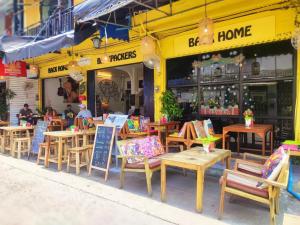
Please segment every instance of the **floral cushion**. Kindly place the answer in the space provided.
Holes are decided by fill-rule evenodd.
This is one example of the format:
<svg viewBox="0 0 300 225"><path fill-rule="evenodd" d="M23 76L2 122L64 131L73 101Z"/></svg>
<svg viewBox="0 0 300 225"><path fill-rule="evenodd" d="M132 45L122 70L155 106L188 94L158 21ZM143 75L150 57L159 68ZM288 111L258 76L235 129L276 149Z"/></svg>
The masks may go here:
<svg viewBox="0 0 300 225"><path fill-rule="evenodd" d="M207 136L204 129L203 122L204 121L200 121L196 120L197 121L192 121L197 137L198 138L206 138Z"/></svg>
<svg viewBox="0 0 300 225"><path fill-rule="evenodd" d="M267 160L263 166L262 171L262 178L274 181L278 176L282 168L283 164L284 161L287 156L283 147L279 147ZM259 184L260 188L264 188L268 186L264 183L261 183Z"/></svg>
<svg viewBox="0 0 300 225"><path fill-rule="evenodd" d="M210 137L215 135L215 133L213 125L210 119L206 120L204 120L203 123L205 132L207 137Z"/></svg>
<svg viewBox="0 0 300 225"><path fill-rule="evenodd" d="M164 149L158 137L156 136L148 136L148 137L137 139L132 139L120 141L118 141L118 145L119 151L122 156L133 156L127 159L128 163L134 163L139 162L144 160L141 156L149 158L151 158L160 155L164 153ZM140 156L141 157L134 157L136 156Z"/></svg>
<svg viewBox="0 0 300 225"><path fill-rule="evenodd" d="M266 179L267 178L268 178L276 167L281 162L285 155L285 152L283 148L281 147L280 147L268 158L263 166L262 171L262 177Z"/></svg>

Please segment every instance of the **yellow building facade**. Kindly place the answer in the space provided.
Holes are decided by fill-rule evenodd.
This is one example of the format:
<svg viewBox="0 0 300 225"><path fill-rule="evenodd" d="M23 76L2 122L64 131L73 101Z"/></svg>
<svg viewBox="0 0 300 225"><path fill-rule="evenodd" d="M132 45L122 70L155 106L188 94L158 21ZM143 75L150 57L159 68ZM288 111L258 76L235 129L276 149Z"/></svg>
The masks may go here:
<svg viewBox="0 0 300 225"><path fill-rule="evenodd" d="M295 27L294 21L295 21L296 12L287 1L275 0L262 1L256 0L250 1L240 0L208 1L207 12L209 17L214 19L214 43L211 45L204 45L200 46L197 41L199 20L204 17L204 8L200 1L180 0L172 4L172 15L167 16L157 11L152 10L146 14L139 14L133 18L133 28L130 32L130 42L126 42L109 39L107 49L102 48L98 49L94 49L92 41L89 38L79 45L72 48L65 49L61 49L60 54L52 53L38 57L33 62L39 65L40 71L40 80L52 77L57 77L69 74L66 69L59 69L68 64L72 59L81 57L80 56L92 59L90 64L81 68L86 80L87 71L100 69L143 62L143 56L141 52L141 38L147 34L153 36L157 41L157 52L160 57L160 71L154 70L154 97L155 119L158 120L161 115L160 111L161 107L160 97L162 92L166 90L167 83L166 68L166 60L179 57L213 52L228 49L237 48L259 44L268 43L290 39ZM295 130L296 138L300 140L300 87L300 57L297 57L297 74L296 78L297 82L295 116ZM105 52L109 55L126 53L128 51L135 51L137 57L113 61L103 64L99 63L99 59ZM28 17L25 21L24 27L29 26L37 21L40 18ZM31 7L23 11L27 14L37 14L39 10L35 7ZM160 8L161 10L169 12L171 8L167 5ZM68 51L74 52L73 56L68 56ZM73 3L78 4L82 1L78 0ZM32 64L32 58L26 61ZM40 108L42 104L42 98L40 98ZM243 35L243 32L248 32L248 35ZM40 90L40 97L42 94L42 90Z"/></svg>

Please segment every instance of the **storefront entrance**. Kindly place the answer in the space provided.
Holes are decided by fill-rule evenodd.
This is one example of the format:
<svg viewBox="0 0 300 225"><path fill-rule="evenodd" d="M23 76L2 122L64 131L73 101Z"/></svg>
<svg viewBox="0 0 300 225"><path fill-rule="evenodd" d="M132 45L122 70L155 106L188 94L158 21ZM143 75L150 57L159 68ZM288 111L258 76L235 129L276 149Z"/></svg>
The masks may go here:
<svg viewBox="0 0 300 225"><path fill-rule="evenodd" d="M142 115L149 117L153 120L154 118L154 108L153 93L154 85L153 70L148 69L141 63L134 64L103 69L88 71L88 76L87 80L88 84L88 107L96 117L101 116L105 113L112 113Z"/></svg>

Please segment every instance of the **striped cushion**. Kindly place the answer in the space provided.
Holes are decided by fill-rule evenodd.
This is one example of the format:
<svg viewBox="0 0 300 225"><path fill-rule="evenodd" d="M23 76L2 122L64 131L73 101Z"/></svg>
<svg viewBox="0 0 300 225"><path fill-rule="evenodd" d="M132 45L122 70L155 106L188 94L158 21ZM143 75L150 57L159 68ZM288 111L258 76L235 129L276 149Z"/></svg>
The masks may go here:
<svg viewBox="0 0 300 225"><path fill-rule="evenodd" d="M250 194L256 195L261 197L268 198L268 190L264 188L257 188L258 182L250 179L244 178L240 176L231 174L228 174L227 179L226 186L246 192Z"/></svg>

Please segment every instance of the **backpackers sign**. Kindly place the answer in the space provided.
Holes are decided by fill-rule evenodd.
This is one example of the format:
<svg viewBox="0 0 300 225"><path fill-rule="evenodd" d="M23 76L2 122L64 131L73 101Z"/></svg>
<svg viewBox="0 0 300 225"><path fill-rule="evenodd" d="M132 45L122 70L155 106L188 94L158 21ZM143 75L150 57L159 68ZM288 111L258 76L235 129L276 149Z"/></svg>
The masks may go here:
<svg viewBox="0 0 300 225"><path fill-rule="evenodd" d="M187 54L183 51L196 51L202 48L216 48L216 49L229 46L246 45L250 43L253 43L268 40L272 40L275 36L275 16L271 16L253 20L249 20L245 22L233 24L228 26L216 27L214 31L214 43L211 45L207 45L199 46L199 39L197 34L192 34L180 36L174 38L174 44L175 54Z"/></svg>

